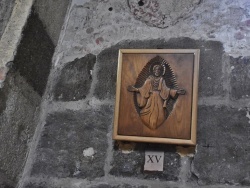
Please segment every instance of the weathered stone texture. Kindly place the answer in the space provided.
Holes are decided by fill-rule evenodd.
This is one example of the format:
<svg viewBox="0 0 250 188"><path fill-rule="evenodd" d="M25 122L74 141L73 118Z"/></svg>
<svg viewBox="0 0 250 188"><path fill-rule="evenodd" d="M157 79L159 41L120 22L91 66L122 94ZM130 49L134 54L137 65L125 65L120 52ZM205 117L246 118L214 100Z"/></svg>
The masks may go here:
<svg viewBox="0 0 250 188"><path fill-rule="evenodd" d="M11 15L11 13L15 4L15 0L1 0L0 3L0 38L1 38L5 28L8 22Z"/></svg>
<svg viewBox="0 0 250 188"><path fill-rule="evenodd" d="M244 99L250 98L250 57L245 57L233 58L231 57L230 59L231 71L230 77L231 91L230 95L232 99Z"/></svg>
<svg viewBox="0 0 250 188"><path fill-rule="evenodd" d="M73 62L69 62L61 71L60 77L58 82L55 87L55 91L54 94L55 100L68 101L75 101L86 98L86 97L89 92L92 80L92 73L94 65L97 57L91 54L89 54L84 57L79 59L75 59Z"/></svg>
<svg viewBox="0 0 250 188"><path fill-rule="evenodd" d="M239 111L238 109L223 107L210 107L202 106L199 108L198 131L198 140L197 151L194 157L192 168L193 173L198 177L198 183L203 184L235 184L250 185L249 177L250 165L249 161L250 155L249 153L250 147L249 139L250 129L249 123L245 111Z"/></svg>
<svg viewBox="0 0 250 188"><path fill-rule="evenodd" d="M64 20L65 16L67 12L67 9L71 1L69 0L62 1L58 0L52 0L54 1L48 0L35 0L34 7L45 27L45 29L55 45L56 45L59 38L60 33Z"/></svg>
<svg viewBox="0 0 250 188"><path fill-rule="evenodd" d="M112 188L112 186L107 184L98 184L100 185L95 185L88 187L91 188Z"/></svg>
<svg viewBox="0 0 250 188"><path fill-rule="evenodd" d="M135 185L125 184L117 182L115 184L117 185L112 185L108 183L89 183L93 185L84 185L80 183L76 184L78 183L73 184L75 183L70 184L69 182L65 183L60 182L56 183L38 182L29 182L24 185L23 188L149 188L148 186L144 185Z"/></svg>
<svg viewBox="0 0 250 188"><path fill-rule="evenodd" d="M172 0L130 0L126 1L106 0L81 1L73 0L70 5L67 17L55 57L58 61L53 68L55 75L51 75L51 84L58 79L54 88L50 88L45 99L54 96L53 113L47 114L38 144L29 159L32 163L30 177L25 177L27 181L25 188L66 188L70 187L103 188L141 188L154 187L158 181L161 187L199 187L203 185L218 187L226 187L230 185L250 186L249 139L250 128L248 106L242 106L240 110L229 106L234 106L236 100L240 99L247 104L250 93L250 72L249 57L231 58L227 55L238 56L242 54L249 54L250 12L250 5L247 0L235 1L231 0L211 1L190 0L179 2ZM103 103L114 101L115 96L118 53L119 49L200 49L199 94L205 105L198 108L198 141L194 158L186 156L182 159L173 145L136 143L133 151L129 152L120 146L116 145L111 149L111 138L106 138L110 133L113 115L113 106L103 105ZM56 44L63 18L69 1L62 3L57 0L52 1L46 0L42 1L36 0L35 9L39 14L32 13L28 21L14 64L26 80L39 94L43 95L51 65L51 59L54 49L52 41ZM14 180L20 171L27 147L27 143L33 132L34 121L36 106L40 101L40 97L30 97L31 90L15 90L17 86L0 91L0 142L0 148L4 153L0 152L0 171L6 171L7 176ZM163 172L147 172L143 170L145 150L159 150L165 153ZM80 106L87 96L90 103L85 102L83 108L77 111L66 111L67 107ZM44 106L51 102L44 100ZM218 103L226 106L212 106ZM57 13L53 10L62 10ZM213 41L207 40L213 37ZM68 103L64 101L76 101Z"/></svg>
<svg viewBox="0 0 250 188"><path fill-rule="evenodd" d="M144 185L139 186L141 185L135 186L127 184L123 184L114 186L106 184L100 184L98 185L91 186L88 188L148 188L148 186L142 186Z"/></svg>
<svg viewBox="0 0 250 188"><path fill-rule="evenodd" d="M98 72L96 73L97 75L98 82L96 85L95 91L94 94L95 96L101 99L109 98L113 98L115 94L115 87L116 79L117 73L116 75L117 66L118 52L118 48L112 49L114 48L105 50L97 56L97 66Z"/></svg>
<svg viewBox="0 0 250 188"><path fill-rule="evenodd" d="M42 96L45 90L46 85L51 66L52 54L53 56L55 46L53 44L50 38L46 32L42 23L39 19L37 14L33 10L29 18L28 18L26 26L23 32L23 37L17 50L17 52L14 60L14 64L21 74L34 89L36 91Z"/></svg>
<svg viewBox="0 0 250 188"><path fill-rule="evenodd" d="M135 186L127 184L123 184L123 185L114 186L114 188L148 188L148 186L141 185L137 185Z"/></svg>
<svg viewBox="0 0 250 188"><path fill-rule="evenodd" d="M14 188L15 187L15 183L13 181L12 182L10 178L6 176L6 174L0 171L0 187L3 188Z"/></svg>
<svg viewBox="0 0 250 188"><path fill-rule="evenodd" d="M200 2L200 0L188 0L184 2L178 1L177 2L172 0L150 0L144 1L132 0L128 0L128 4L132 14L133 14L135 18L145 23L149 26L164 28L174 25L180 21L196 8L197 6Z"/></svg>
<svg viewBox="0 0 250 188"><path fill-rule="evenodd" d="M33 136L37 121L38 120L39 106L41 99L39 95L35 92L32 89L18 73L9 73L4 88L0 89L0 144L0 170L7 174L6 175L11 180L16 183L23 168L25 161L27 152L29 148L29 144Z"/></svg>
<svg viewBox="0 0 250 188"><path fill-rule="evenodd" d="M118 53L119 49L158 49L200 49L200 68L199 91L199 96L219 96L224 95L223 86L222 63L223 47L221 43L216 41L209 41L195 40L188 38L174 38L167 41L161 40L134 41L126 41L118 44L102 51L97 57L97 76L98 82L95 89L94 95L98 98L102 99L109 98L114 98L115 94L116 78L118 58Z"/></svg>
<svg viewBox="0 0 250 188"><path fill-rule="evenodd" d="M82 112L78 112L68 111L60 113L51 114L47 119L37 150L35 162L32 169L32 176L43 175L53 177L73 177L93 179L104 175L104 163L106 155L107 143L107 136L106 136L108 128L112 122L111 119L113 113L111 109L114 107L103 106L99 109L93 109ZM88 156L83 154L83 150L91 147L94 149L94 155Z"/></svg>
<svg viewBox="0 0 250 188"><path fill-rule="evenodd" d="M176 153L175 152L175 147L170 145L152 144L148 144L138 143L135 148L133 152L126 154L122 153L122 150L120 150L116 147L114 151L113 161L111 165L112 165L112 167L110 171L110 174L117 176L128 177L135 177L141 179L158 179L168 181L177 181L178 179L179 174L180 170L180 156ZM164 171L162 172L154 172L144 171L145 151L145 150L160 151L164 151L165 154L164 159Z"/></svg>
<svg viewBox="0 0 250 188"><path fill-rule="evenodd" d="M26 184L21 188L57 188L57 187L49 185L46 184L48 183L43 182L45 183L30 183L32 182Z"/></svg>

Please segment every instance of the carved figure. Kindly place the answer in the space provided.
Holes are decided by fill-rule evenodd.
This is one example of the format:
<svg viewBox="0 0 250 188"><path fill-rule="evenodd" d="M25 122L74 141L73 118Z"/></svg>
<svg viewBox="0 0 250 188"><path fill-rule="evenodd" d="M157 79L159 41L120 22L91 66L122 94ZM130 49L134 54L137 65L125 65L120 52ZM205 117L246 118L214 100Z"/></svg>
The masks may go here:
<svg viewBox="0 0 250 188"><path fill-rule="evenodd" d="M177 99L178 95L184 95L186 90L175 88L177 89L169 88L166 83L164 76L166 71L164 60L157 56L156 60L160 60L163 62L149 62L150 65L145 66L150 68L149 72L150 74L144 82L142 86L140 87L133 86L131 85L127 87L128 91L137 93L135 99L136 104L139 108L139 114L143 123L149 128L153 130L157 129L167 118L170 113L166 109L169 101L171 98L174 102ZM174 104L169 104L172 105L172 109ZM141 73L144 74L146 73Z"/></svg>

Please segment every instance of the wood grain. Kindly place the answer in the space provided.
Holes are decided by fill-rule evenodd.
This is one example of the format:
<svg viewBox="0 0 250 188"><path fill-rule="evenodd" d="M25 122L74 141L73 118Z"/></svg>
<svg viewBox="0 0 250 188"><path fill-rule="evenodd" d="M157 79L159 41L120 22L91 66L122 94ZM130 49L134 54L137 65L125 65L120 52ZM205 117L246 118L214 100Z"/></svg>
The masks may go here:
<svg viewBox="0 0 250 188"><path fill-rule="evenodd" d="M119 55L119 60L117 81L116 100L113 138L119 140L125 140L147 142L174 143L193 145L196 141L197 98L198 84L198 70L199 50L131 50L121 49ZM154 130L148 128L142 121L136 110L133 98L133 92L129 92L126 88L130 85L134 85L137 78L143 68L154 56L158 55L167 61L167 62L173 70L176 77L177 83L179 88L183 88L187 93L184 95L179 95L171 114L163 123L160 127Z"/></svg>

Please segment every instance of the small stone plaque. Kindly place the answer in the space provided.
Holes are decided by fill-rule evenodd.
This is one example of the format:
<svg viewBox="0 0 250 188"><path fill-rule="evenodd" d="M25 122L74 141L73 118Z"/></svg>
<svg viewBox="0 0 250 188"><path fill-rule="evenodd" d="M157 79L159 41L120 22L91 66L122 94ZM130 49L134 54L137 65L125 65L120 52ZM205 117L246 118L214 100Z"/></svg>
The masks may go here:
<svg viewBox="0 0 250 188"><path fill-rule="evenodd" d="M164 152L160 151L145 151L145 158L144 171L163 171L164 156Z"/></svg>

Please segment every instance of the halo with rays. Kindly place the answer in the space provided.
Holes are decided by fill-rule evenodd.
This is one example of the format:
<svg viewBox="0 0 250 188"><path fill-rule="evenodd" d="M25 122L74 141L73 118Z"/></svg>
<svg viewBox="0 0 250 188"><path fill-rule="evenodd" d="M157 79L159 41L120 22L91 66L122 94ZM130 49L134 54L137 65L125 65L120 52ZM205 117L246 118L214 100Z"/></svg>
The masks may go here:
<svg viewBox="0 0 250 188"><path fill-rule="evenodd" d="M178 85L177 84L175 75L172 69L165 59L164 59L157 55L157 56L153 58L144 66L142 70L139 74L137 78L136 82L134 86L137 88L141 88L149 76L153 74L153 68L155 65L159 65L163 67L163 69L162 76L165 81L166 85L171 89L178 89ZM175 103L177 99L170 98L167 103L166 112L166 119L168 118L172 111ZM137 102L137 93L134 93L134 104L138 114L140 113L140 109L139 106Z"/></svg>

